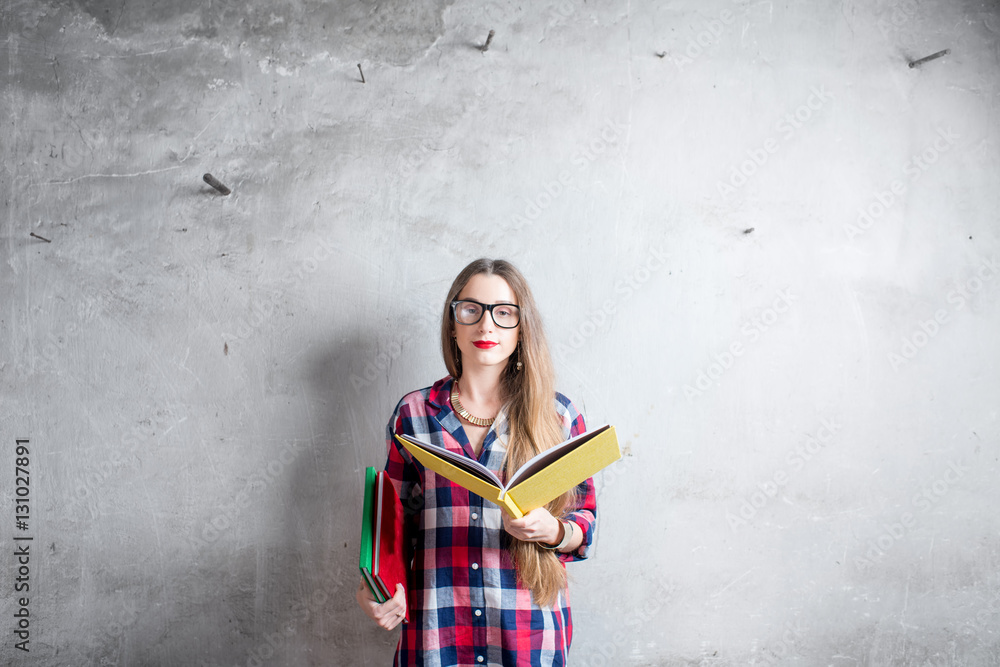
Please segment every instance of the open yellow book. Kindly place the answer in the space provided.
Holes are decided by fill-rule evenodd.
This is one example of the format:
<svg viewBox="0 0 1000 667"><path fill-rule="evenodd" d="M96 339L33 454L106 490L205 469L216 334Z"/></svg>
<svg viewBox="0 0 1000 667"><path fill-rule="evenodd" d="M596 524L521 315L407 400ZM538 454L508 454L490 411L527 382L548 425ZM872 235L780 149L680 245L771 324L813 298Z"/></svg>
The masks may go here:
<svg viewBox="0 0 1000 667"><path fill-rule="evenodd" d="M533 510L542 506L621 458L621 454L615 428L609 425L604 425L565 441L535 456L510 476L506 485L490 470L473 459L405 434L395 434L397 441L415 458L427 468L506 510L516 519Z"/></svg>

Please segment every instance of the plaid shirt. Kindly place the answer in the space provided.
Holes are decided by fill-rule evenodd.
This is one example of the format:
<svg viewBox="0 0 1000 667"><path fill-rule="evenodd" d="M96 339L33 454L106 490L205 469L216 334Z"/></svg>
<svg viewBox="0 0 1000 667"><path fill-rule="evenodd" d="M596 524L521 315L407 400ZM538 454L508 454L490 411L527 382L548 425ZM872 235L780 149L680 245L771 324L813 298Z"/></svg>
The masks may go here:
<svg viewBox="0 0 1000 667"><path fill-rule="evenodd" d="M449 401L452 378L446 377L430 387L410 393L401 399L387 427L387 470L407 511L413 513L415 542L414 567L408 582L409 624L403 624L394 662L395 667L512 666L564 667L572 636L571 614L565 588L552 608L541 608L532 601L530 591L520 586L508 547L512 538L503 530L501 508L425 468L392 438L392 432L409 434L473 458L474 454L460 422ZM578 485L578 506L566 516L583 530L584 540L577 552L557 555L563 563L586 558L596 522L596 496L592 478ZM501 472L508 435L507 423L502 410L486 437L478 460L504 479ZM555 403L567 438L586 431L583 418L567 398L557 393Z"/></svg>

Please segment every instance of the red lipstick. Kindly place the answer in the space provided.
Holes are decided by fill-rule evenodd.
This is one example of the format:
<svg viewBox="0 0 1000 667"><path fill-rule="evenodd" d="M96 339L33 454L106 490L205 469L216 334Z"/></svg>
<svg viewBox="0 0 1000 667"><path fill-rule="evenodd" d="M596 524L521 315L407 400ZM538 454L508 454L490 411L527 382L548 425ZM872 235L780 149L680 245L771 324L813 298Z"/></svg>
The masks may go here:
<svg viewBox="0 0 1000 667"><path fill-rule="evenodd" d="M474 341L474 345L478 348L483 349L490 349L498 345L498 343L492 341L484 340Z"/></svg>

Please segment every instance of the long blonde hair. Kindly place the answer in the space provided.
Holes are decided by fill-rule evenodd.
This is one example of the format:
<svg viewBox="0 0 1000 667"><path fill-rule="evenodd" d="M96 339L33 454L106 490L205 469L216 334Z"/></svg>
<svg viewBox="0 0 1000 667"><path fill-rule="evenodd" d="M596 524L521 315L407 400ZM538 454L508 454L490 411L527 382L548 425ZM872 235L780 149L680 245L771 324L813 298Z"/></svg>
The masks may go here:
<svg viewBox="0 0 1000 667"><path fill-rule="evenodd" d="M448 292L441 323L441 342L445 365L452 378L460 379L462 371L461 354L452 333L453 327L451 304L473 276L480 274L499 276L505 280L515 295L520 311L519 342L507 365L501 380L501 398L506 410L509 427L509 436L504 465L505 471L515 471L535 454L550 448L563 440L562 424L555 409L554 372L540 317L529 287L523 275L508 261L481 258L472 262L459 273ZM536 603L542 606L552 606L566 583L566 571L553 551L541 548L534 542L526 542L511 538L510 550L521 582L532 594ZM550 502L546 507L554 517L560 518L574 503L576 494L571 490ZM518 360L523 364L520 372L516 367Z"/></svg>

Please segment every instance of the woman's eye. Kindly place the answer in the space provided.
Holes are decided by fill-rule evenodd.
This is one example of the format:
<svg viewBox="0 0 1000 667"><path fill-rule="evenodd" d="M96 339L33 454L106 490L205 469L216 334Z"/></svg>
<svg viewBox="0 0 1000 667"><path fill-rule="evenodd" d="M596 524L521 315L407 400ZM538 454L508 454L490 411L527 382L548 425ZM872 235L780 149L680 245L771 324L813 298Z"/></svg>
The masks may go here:
<svg viewBox="0 0 1000 667"><path fill-rule="evenodd" d="M512 310L508 308L498 308L493 312L496 312L499 317L504 317L504 318L512 316Z"/></svg>

